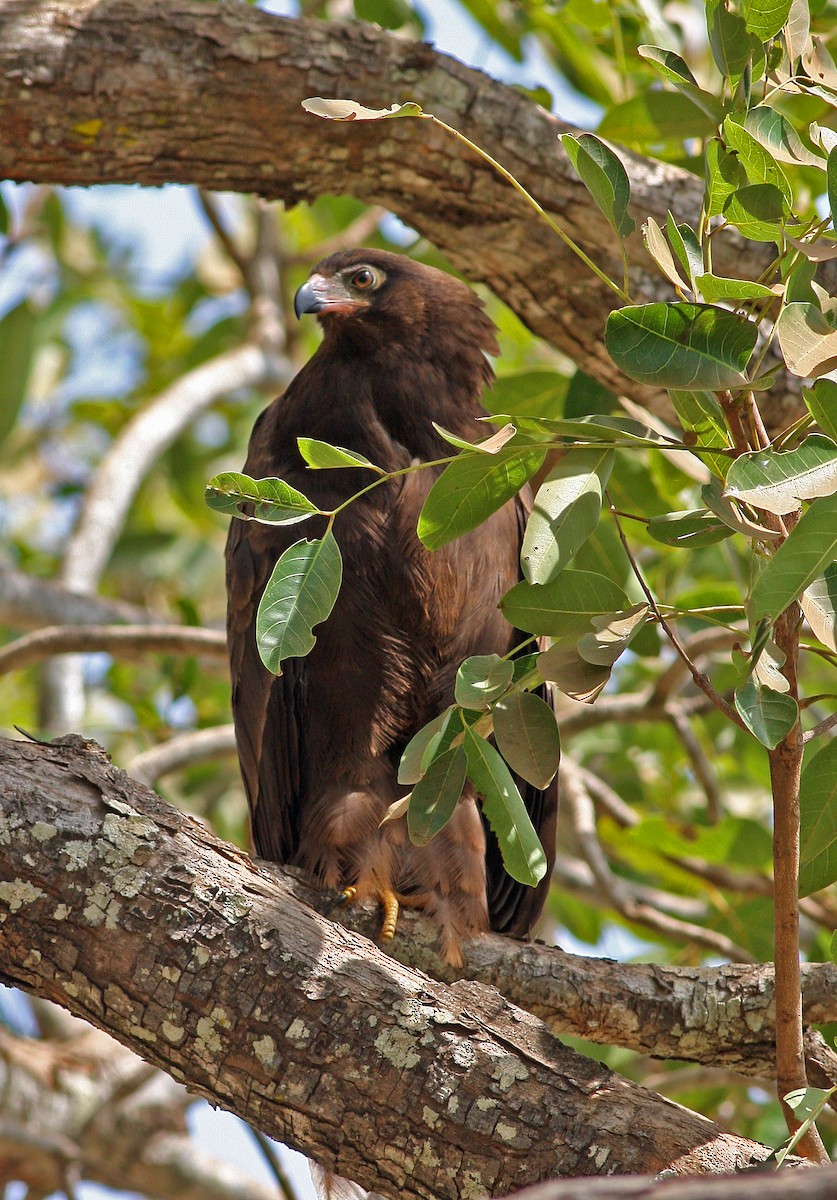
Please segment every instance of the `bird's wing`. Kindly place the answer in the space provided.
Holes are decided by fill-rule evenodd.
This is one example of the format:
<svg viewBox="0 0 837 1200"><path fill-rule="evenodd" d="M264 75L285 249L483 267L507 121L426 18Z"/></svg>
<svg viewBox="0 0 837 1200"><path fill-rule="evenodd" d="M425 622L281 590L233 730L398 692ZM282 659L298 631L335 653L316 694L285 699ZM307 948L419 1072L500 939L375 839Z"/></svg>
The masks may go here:
<svg viewBox="0 0 837 1200"><path fill-rule="evenodd" d="M261 662L256 644L255 621L259 601L276 560L284 548L283 533L270 527L233 520L227 542L228 636L232 690L232 703L240 765L249 804L254 844L258 855L279 862L288 862L296 850L299 825L299 807L304 788L304 659L287 660L279 677L272 675Z"/></svg>
<svg viewBox="0 0 837 1200"><path fill-rule="evenodd" d="M486 888L491 929L522 938L529 932L541 913L548 893L555 859L559 794L557 777L543 790L512 773L534 827L543 845L547 860L547 871L536 888L519 883L505 871L496 837L486 823ZM528 487L514 500L519 539L521 544L532 501ZM545 684L534 693L548 704L552 704L551 689ZM515 630L511 645L516 645L524 641L526 634ZM532 647L527 647L524 653L530 652Z"/></svg>

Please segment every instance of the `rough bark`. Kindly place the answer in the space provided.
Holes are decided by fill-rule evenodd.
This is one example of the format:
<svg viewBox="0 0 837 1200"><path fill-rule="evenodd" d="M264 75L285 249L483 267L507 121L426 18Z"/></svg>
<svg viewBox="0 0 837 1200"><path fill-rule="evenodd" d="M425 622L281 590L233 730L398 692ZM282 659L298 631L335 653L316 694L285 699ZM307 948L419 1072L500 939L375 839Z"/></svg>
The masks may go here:
<svg viewBox="0 0 837 1200"><path fill-rule="evenodd" d="M613 294L584 269L514 191L470 152L425 121L335 124L305 114L299 101L313 95L352 97L374 107L413 98L499 158L612 277L622 277L613 234L578 180L557 138L567 127L529 99L421 43L408 42L360 22L341 25L273 17L231 0L210 4L188 0L6 0L0 13L0 144L7 178L68 184L193 182L212 189L246 191L291 203L343 192L390 209L433 241L470 280L488 283L527 324L597 379L659 411L666 411L663 395L624 378L607 356L602 339L605 316L615 302ZM633 210L639 225L649 215L662 222L669 207L683 220L697 219L703 184L688 172L622 152L633 188ZM759 274L765 249L729 233L715 239L713 257L717 272ZM672 299L671 288L654 269L636 232L630 240L633 294L637 300ZM799 380L765 401L766 419L775 426L799 411Z"/></svg>
<svg viewBox="0 0 837 1200"><path fill-rule="evenodd" d="M561 1045L546 1026L479 983L438 984L392 960L369 942L325 920L298 902L271 873L113 768L94 745L69 737L49 746L1 743L0 967L4 980L64 1005L190 1087L357 1182L386 1194L422 1198L498 1195L553 1176L673 1171L677 1174L730 1172L766 1158L766 1148L720 1131L711 1122L629 1082Z"/></svg>
<svg viewBox="0 0 837 1200"><path fill-rule="evenodd" d="M833 1200L837 1195L837 1168L790 1173L784 1172L772 1175L762 1172L742 1178L709 1178L660 1182L653 1179L603 1179L571 1182L557 1181L526 1189L518 1194L515 1200L751 1200L755 1194L762 1200Z"/></svg>

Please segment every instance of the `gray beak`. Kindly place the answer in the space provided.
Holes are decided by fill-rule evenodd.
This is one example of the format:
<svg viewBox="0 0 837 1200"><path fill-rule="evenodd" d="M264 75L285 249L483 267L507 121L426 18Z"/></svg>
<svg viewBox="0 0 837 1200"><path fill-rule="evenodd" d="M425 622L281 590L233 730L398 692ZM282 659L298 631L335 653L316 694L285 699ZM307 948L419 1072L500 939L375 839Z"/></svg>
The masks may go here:
<svg viewBox="0 0 837 1200"><path fill-rule="evenodd" d="M297 291L294 300L294 310L298 319L305 314L331 313L348 315L368 307L368 301L362 300L352 295L339 277L326 277L314 273Z"/></svg>
<svg viewBox="0 0 837 1200"><path fill-rule="evenodd" d="M322 309L324 301L322 296L318 296L313 282L309 279L297 290L294 300L294 310L298 320L305 314L317 313Z"/></svg>

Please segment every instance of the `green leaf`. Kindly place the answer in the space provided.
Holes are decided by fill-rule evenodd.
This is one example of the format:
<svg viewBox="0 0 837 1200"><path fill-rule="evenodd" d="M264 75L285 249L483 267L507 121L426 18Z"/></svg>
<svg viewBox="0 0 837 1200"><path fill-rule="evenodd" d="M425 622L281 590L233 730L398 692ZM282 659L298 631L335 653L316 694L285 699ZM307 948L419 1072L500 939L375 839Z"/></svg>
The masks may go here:
<svg viewBox="0 0 837 1200"><path fill-rule="evenodd" d="M684 223L677 223L669 210L666 221L666 230L669 242L680 265L692 283L696 277L704 272L703 251L697 236L690 226Z"/></svg>
<svg viewBox="0 0 837 1200"><path fill-rule="evenodd" d="M781 30L788 18L792 0L742 0L741 7L741 13L744 18L747 30L756 36L760 42L768 42Z"/></svg>
<svg viewBox="0 0 837 1200"><path fill-rule="evenodd" d="M811 758L806 754L800 781L800 865L799 894L804 897L837 880L837 741L831 739Z"/></svg>
<svg viewBox="0 0 837 1200"><path fill-rule="evenodd" d="M822 156L815 154L804 145L793 127L783 115L776 110L766 105L757 105L748 111L744 120L744 125L748 132L777 160L792 165L809 165L822 168L823 164Z"/></svg>
<svg viewBox="0 0 837 1200"><path fill-rule="evenodd" d="M792 697L763 687L751 676L734 692L735 707L747 727L760 743L769 749L774 749L794 727L798 719L799 711L797 703Z"/></svg>
<svg viewBox="0 0 837 1200"><path fill-rule="evenodd" d="M823 432L837 443L837 382L823 378L817 381L810 390L803 391L803 395L808 409Z"/></svg>
<svg viewBox="0 0 837 1200"><path fill-rule="evenodd" d="M771 184L755 184L742 187L730 196L724 204L723 215L728 222L733 225L746 237L753 241L780 242L782 238L782 223L786 214L786 205L780 190Z"/></svg>
<svg viewBox="0 0 837 1200"><path fill-rule="evenodd" d="M522 582L513 587L500 602L500 607L507 619L515 628L531 633L565 639L578 637L589 631L591 617L628 608L629 602L623 590L609 578L593 572L569 569L563 572L549 584L539 585Z"/></svg>
<svg viewBox="0 0 837 1200"><path fill-rule="evenodd" d="M755 67L752 75L758 79L764 66L764 52L762 44L747 28L744 19L728 10L723 0L714 0L706 5L709 39L715 61L720 72L734 84L738 81L748 64L753 63Z"/></svg>
<svg viewBox="0 0 837 1200"><path fill-rule="evenodd" d="M772 153L761 144L738 119L739 113L725 118L723 128L723 136L728 147L736 152L750 183L754 185L769 184L778 189L787 205L791 204L793 196L792 188L784 172L775 159Z"/></svg>
<svg viewBox="0 0 837 1200"><path fill-rule="evenodd" d="M719 390L739 386L746 382L744 371L754 348L758 333L756 324L725 310L711 306L681 302L669 304L659 303L626 307L611 313L606 324L606 346L616 365L630 377L640 382L666 388Z"/></svg>
<svg viewBox="0 0 837 1200"><path fill-rule="evenodd" d="M454 812L465 783L468 761L464 748L460 745L446 751L433 760L422 779L417 782L411 794L407 814L408 833L412 843L419 846L425 845L447 824Z"/></svg>
<svg viewBox="0 0 837 1200"><path fill-rule="evenodd" d="M469 728L465 731L464 746L468 762L468 775L481 799L482 811L497 839L506 871L514 880L534 887L544 876L547 868L546 855L510 771L496 749Z"/></svg>
<svg viewBox="0 0 837 1200"><path fill-rule="evenodd" d="M720 215L730 197L741 188L747 186L747 176L737 156L729 152L716 137L707 141L705 153L706 205L708 216Z"/></svg>
<svg viewBox="0 0 837 1200"><path fill-rule="evenodd" d="M701 498L709 509L732 531L737 532L748 538L754 538L763 542L774 542L781 536L778 530L769 529L744 516L741 510L730 498L723 494L721 480L714 478L701 488Z"/></svg>
<svg viewBox="0 0 837 1200"><path fill-rule="evenodd" d="M424 773L425 754L434 739L440 739L445 725L449 721L455 707L451 705L419 730L408 743L403 752L400 760L397 779L399 783L408 785L417 783L422 777Z"/></svg>
<svg viewBox="0 0 837 1200"><path fill-rule="evenodd" d="M245 520L254 520L262 523L286 525L296 523L320 512L318 508L300 492L277 478L256 480L239 472L223 472L210 479L206 488L205 501L211 509L232 515ZM241 504L253 505L252 515L241 510Z"/></svg>
<svg viewBox="0 0 837 1200"><path fill-rule="evenodd" d="M614 450L570 450L551 471L537 492L527 524L521 550L521 565L525 579L531 584L546 584L562 571L598 523L601 511L602 498L615 458Z"/></svg>
<svg viewBox="0 0 837 1200"><path fill-rule="evenodd" d="M384 471L362 455L352 451L315 439L304 437L298 437L297 442L301 456L308 466L314 469L331 469L349 467L359 467L371 470L383 475Z"/></svg>
<svg viewBox="0 0 837 1200"><path fill-rule="evenodd" d="M641 45L636 49L639 55L654 65L661 76L673 85L694 104L698 106L715 125L721 124L724 114L724 107L718 99L700 87L686 63L673 51L649 45Z"/></svg>
<svg viewBox="0 0 837 1200"><path fill-rule="evenodd" d="M829 209L832 219L832 225L837 229L837 146L830 151L827 161L826 179L827 183L827 193L829 205Z"/></svg>
<svg viewBox="0 0 837 1200"><path fill-rule="evenodd" d="M25 397L33 360L35 345L35 312L27 299L8 311L0 320L0 392L0 444L6 439L16 425Z"/></svg>
<svg viewBox="0 0 837 1200"><path fill-rule="evenodd" d="M593 617L591 622L595 629L595 633L587 633L578 640L577 649L582 658L596 666L611 667L617 660L641 629L645 622L649 611L649 604L641 602L624 611L610 613Z"/></svg>
<svg viewBox="0 0 837 1200"><path fill-rule="evenodd" d="M608 109L598 128L599 135L635 149L647 150L665 143L680 143L686 139L710 137L716 130L717 124L688 98L682 94L659 90L648 90Z"/></svg>
<svg viewBox="0 0 837 1200"><path fill-rule="evenodd" d="M514 673L513 662L501 658L496 654L471 656L462 663L457 672L455 682L455 701L464 708L473 709L485 709L510 686Z"/></svg>
<svg viewBox="0 0 837 1200"><path fill-rule="evenodd" d="M797 525L767 564L753 587L751 602L751 620L756 625L764 616L774 620L837 558L837 496L833 495L814 500Z"/></svg>
<svg viewBox="0 0 837 1200"><path fill-rule="evenodd" d="M342 576L342 557L333 534L330 530L320 539L298 541L286 550L276 563L258 608L256 634L260 657L266 668L274 674L281 674L281 663L288 658L306 656L315 644L314 627L327 619L337 599Z"/></svg>
<svg viewBox="0 0 837 1200"><path fill-rule="evenodd" d="M560 438L569 438L576 441L614 443L626 441L650 447L671 446L676 439L665 437L651 427L631 418L597 415L587 417L556 419L520 417L519 422L520 432L538 439L551 441Z"/></svg>
<svg viewBox="0 0 837 1200"><path fill-rule="evenodd" d="M823 645L837 652L837 563L831 563L822 574L816 577L801 595L799 601L803 612L815 635Z"/></svg>
<svg viewBox="0 0 837 1200"><path fill-rule="evenodd" d="M728 433L722 409L711 391L694 391L671 389L669 394L677 416L684 430L695 434L695 444L700 447L707 446L724 447L729 445ZM700 456L720 478L724 478L728 468L729 458L722 454L705 454Z"/></svg>
<svg viewBox="0 0 837 1200"><path fill-rule="evenodd" d="M353 100L316 97L311 97L300 102L304 110L312 114L333 121L376 121L384 119L406 117L428 117L417 103L409 101L400 105L394 104L388 109L377 109L369 108Z"/></svg>
<svg viewBox="0 0 837 1200"><path fill-rule="evenodd" d="M690 283L683 279L671 248L661 228L652 217L648 217L642 228L643 241L649 254L657 264L664 276L677 288L689 291Z"/></svg>
<svg viewBox="0 0 837 1200"><path fill-rule="evenodd" d="M514 772L534 786L542 789L547 787L557 772L560 758L560 735L553 708L538 696L528 692L515 692L499 700L493 708L494 734L498 749Z"/></svg>
<svg viewBox="0 0 837 1200"><path fill-rule="evenodd" d="M611 666L594 665L582 656L574 643L562 641L555 644L539 656L538 667L542 679L555 684L562 693L581 703L593 703L611 677Z"/></svg>
<svg viewBox="0 0 837 1200"><path fill-rule="evenodd" d="M506 449L495 455L464 453L448 465L433 485L425 501L418 523L418 537L428 549L435 550L474 528L513 497L542 464L545 454L543 450Z"/></svg>
<svg viewBox="0 0 837 1200"><path fill-rule="evenodd" d="M733 531L713 513L706 509L700 509L666 514L650 518L647 528L650 536L665 545L689 548L710 545L730 537Z"/></svg>
<svg viewBox="0 0 837 1200"><path fill-rule="evenodd" d="M458 449L471 452L476 451L482 453L495 454L518 432L513 424L508 423L489 437L477 443L470 442L448 431L436 422L432 421L433 427L444 441Z"/></svg>
<svg viewBox="0 0 837 1200"><path fill-rule="evenodd" d="M818 376L833 370L837 365L837 332L814 304L798 302L786 305L776 324L776 332L787 367L793 373L801 377Z"/></svg>
<svg viewBox="0 0 837 1200"><path fill-rule="evenodd" d="M740 455L731 466L727 476L725 494L777 515L784 515L799 509L801 501L829 495L837 490L837 445L828 438L819 434L808 435L798 448L785 452L762 450Z"/></svg>
<svg viewBox="0 0 837 1200"><path fill-rule="evenodd" d="M628 213L630 198L630 183L624 167L612 149L592 134L573 135L568 133L561 135L561 140L579 176L600 209L619 237L626 238L634 231L635 223Z"/></svg>
<svg viewBox="0 0 837 1200"><path fill-rule="evenodd" d="M742 300L763 298L772 300L778 298L770 287L752 281L726 278L709 273L705 273L696 277L695 284L707 302L712 303L721 300Z"/></svg>

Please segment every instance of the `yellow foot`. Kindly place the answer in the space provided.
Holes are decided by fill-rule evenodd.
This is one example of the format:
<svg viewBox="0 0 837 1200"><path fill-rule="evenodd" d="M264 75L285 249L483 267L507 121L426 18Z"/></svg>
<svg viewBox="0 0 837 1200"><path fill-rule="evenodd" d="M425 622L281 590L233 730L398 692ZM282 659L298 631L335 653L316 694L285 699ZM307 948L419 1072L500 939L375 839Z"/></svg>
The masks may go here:
<svg viewBox="0 0 837 1200"><path fill-rule="evenodd" d="M383 919L378 939L379 943L387 943L393 940L396 930L399 912L399 901L397 897L390 889L382 888L376 893L383 910ZM358 895L358 888L354 886L349 886L342 891L335 902L333 907L343 907L354 901Z"/></svg>

